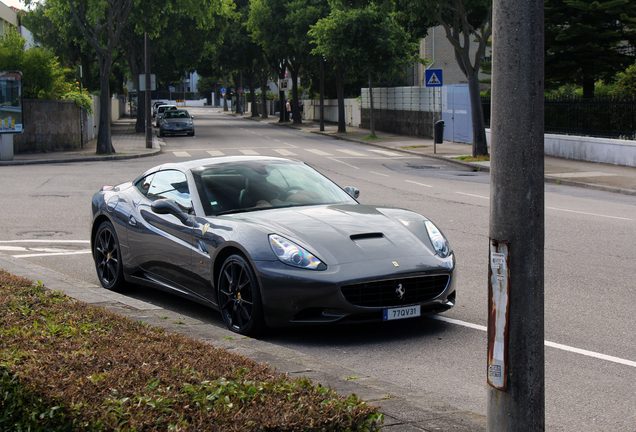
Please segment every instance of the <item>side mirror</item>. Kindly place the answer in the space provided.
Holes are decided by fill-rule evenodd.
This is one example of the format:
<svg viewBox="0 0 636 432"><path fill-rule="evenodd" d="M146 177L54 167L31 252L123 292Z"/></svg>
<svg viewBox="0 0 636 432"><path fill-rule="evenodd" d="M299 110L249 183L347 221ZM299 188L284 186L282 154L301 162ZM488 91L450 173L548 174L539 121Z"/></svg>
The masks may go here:
<svg viewBox="0 0 636 432"><path fill-rule="evenodd" d="M155 201L151 204L151 208L154 213L161 214L171 214L180 220L183 225L190 226L191 224L188 214L184 213L175 201L171 199L162 199Z"/></svg>
<svg viewBox="0 0 636 432"><path fill-rule="evenodd" d="M194 117L195 116L191 115L191 119L194 119Z"/></svg>
<svg viewBox="0 0 636 432"><path fill-rule="evenodd" d="M352 197L357 200L360 194L360 190L352 186L347 186L343 188L345 192L346 192Z"/></svg>

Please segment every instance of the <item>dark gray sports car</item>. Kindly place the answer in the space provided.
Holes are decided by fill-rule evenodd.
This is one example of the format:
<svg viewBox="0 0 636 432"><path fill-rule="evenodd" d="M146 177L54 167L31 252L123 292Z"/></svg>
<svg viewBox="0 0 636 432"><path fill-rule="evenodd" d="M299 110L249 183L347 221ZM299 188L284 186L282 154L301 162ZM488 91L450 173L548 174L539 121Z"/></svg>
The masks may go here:
<svg viewBox="0 0 636 432"><path fill-rule="evenodd" d="M456 295L454 283L455 257L441 231L425 217L404 209L363 205L356 201L358 190L352 187L341 188L302 162L283 158L242 156L213 158L161 165L149 170L134 180L115 186L104 186L92 199L92 250L99 280L106 289L122 289L129 281L176 293L219 310L229 329L242 334L254 335L269 326L412 318L427 313L444 311L454 306Z"/></svg>

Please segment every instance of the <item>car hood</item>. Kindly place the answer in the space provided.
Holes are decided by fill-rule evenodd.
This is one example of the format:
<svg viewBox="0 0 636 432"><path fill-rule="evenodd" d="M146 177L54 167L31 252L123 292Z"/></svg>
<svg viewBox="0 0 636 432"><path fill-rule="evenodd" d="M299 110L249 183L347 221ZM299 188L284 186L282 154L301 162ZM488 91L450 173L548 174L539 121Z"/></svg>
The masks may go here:
<svg viewBox="0 0 636 432"><path fill-rule="evenodd" d="M378 207L363 205L332 205L322 206L297 207L282 209L272 209L232 216L243 221L259 226L261 231L265 231L269 234L279 234L305 248L330 264L337 264L383 259L395 259L401 257L428 256L432 258L436 255L429 238L424 222L426 218L416 213L406 210L387 207Z"/></svg>

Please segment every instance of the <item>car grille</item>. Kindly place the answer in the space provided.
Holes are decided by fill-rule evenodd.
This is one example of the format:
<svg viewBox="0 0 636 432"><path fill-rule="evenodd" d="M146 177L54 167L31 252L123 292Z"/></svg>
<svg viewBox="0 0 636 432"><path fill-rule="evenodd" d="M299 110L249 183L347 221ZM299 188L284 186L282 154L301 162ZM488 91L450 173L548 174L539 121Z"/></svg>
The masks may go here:
<svg viewBox="0 0 636 432"><path fill-rule="evenodd" d="M342 294L345 296L346 300L355 305L365 307L390 307L421 303L432 300L441 294L446 288L450 279L450 275L434 275L432 276L427 276L369 282L344 286L341 289ZM401 299L399 291L403 293Z"/></svg>

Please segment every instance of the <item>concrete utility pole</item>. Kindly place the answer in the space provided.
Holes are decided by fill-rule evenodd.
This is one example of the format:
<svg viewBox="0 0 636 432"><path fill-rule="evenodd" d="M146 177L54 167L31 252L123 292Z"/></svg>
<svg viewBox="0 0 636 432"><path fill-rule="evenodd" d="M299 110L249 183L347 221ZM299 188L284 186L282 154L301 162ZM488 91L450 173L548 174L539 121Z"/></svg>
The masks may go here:
<svg viewBox="0 0 636 432"><path fill-rule="evenodd" d="M146 130L145 136L146 138L146 148L152 148L152 122L150 109L151 101L151 96L150 51L150 42L148 34L146 32L144 36L145 42L144 58L145 68L145 81L144 102Z"/></svg>
<svg viewBox="0 0 636 432"><path fill-rule="evenodd" d="M488 391L487 423L488 431L519 431L528 432L545 431L544 305L544 99L544 0L493 0L493 39L491 149L491 178L489 286L488 365L487 371Z"/></svg>

